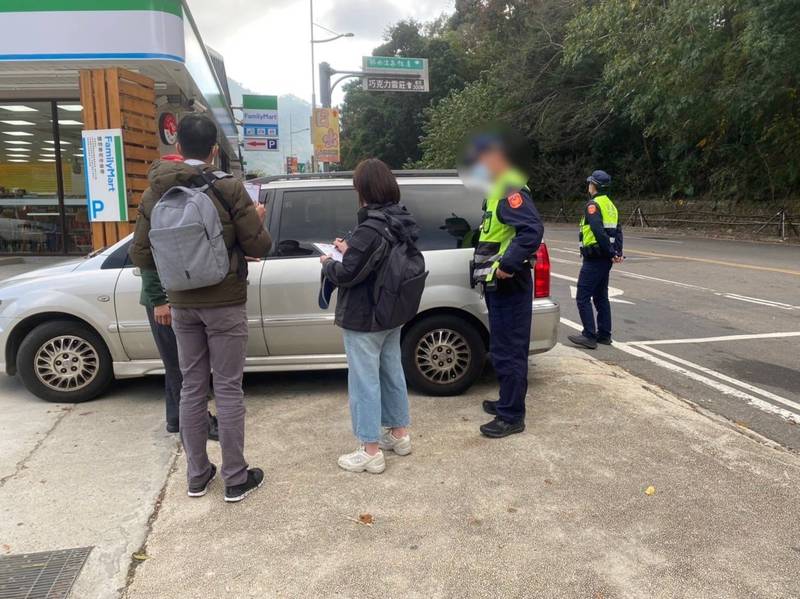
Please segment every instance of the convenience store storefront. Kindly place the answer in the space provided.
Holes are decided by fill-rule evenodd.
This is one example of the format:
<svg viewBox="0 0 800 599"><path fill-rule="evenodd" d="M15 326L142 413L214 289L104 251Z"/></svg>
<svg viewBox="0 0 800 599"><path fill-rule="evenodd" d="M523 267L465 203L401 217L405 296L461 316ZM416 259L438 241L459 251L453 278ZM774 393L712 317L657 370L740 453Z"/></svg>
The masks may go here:
<svg viewBox="0 0 800 599"><path fill-rule="evenodd" d="M146 171L153 159L174 152L174 125L186 112L202 112L213 118L220 128L220 167L239 171L238 138L221 57L205 46L185 3L176 0L6 0L0 3L0 151L0 255L83 254L124 237L132 228L139 196L146 185ZM116 223L89 223L81 136L84 129L123 128L129 213L127 221Z"/></svg>

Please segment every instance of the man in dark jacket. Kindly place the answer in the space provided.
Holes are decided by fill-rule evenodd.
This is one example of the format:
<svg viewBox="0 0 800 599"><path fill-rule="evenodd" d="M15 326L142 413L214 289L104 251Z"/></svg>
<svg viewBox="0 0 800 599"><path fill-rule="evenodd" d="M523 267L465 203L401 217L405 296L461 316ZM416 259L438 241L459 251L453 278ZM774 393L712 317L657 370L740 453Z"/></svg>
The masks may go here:
<svg viewBox="0 0 800 599"><path fill-rule="evenodd" d="M243 455L245 410L241 385L248 337L246 308L247 290L247 267L245 256L264 257L272 244L263 224L264 206L255 207L242 183L232 178L224 178L216 181L207 193L217 208L230 258L230 272L219 284L197 289L179 291L167 289L183 378L180 407L181 437L187 457L189 497L205 496L209 484L216 474L216 466L209 461L206 450L208 426L206 405L212 369L222 455L222 474L225 484L225 501L238 502L263 483L263 470L249 467ZM201 115L188 115L182 119L178 131L178 150L185 158L184 162L156 161L148 172L149 188L143 193L130 253L133 263L144 271L156 270L149 238L150 217L155 204L167 190L176 185L190 187L203 185L202 172L210 172L217 153L217 128L209 118Z"/></svg>
<svg viewBox="0 0 800 599"><path fill-rule="evenodd" d="M145 308L152 334L165 370L165 388L166 430L171 433L178 433L180 429L179 422L179 407L182 378L179 364L177 344L174 332L171 327L171 312L168 299L157 272L153 270L142 270L141 275L142 286L140 296L140 304ZM209 413L209 439L219 441L217 419ZM165 156L161 159L182 162L184 157L173 154Z"/></svg>

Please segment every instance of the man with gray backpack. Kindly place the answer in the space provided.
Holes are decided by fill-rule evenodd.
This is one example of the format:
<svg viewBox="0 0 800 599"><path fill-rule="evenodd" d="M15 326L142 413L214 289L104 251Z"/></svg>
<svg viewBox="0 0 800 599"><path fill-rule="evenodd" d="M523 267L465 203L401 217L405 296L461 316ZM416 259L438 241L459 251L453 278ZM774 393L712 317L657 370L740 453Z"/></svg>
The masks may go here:
<svg viewBox="0 0 800 599"><path fill-rule="evenodd" d="M222 456L221 474L225 484L225 502L239 501L262 484L264 475L262 469L249 467L244 457L244 404L242 381L248 335L246 311L248 269L245 256L264 257L271 246L271 240L263 224L266 209L254 205L242 183L212 166L218 150L216 125L208 117L192 114L183 118L179 124L177 151L185 157L184 162L155 161L148 174L149 187L142 196L130 253L133 263L144 271L157 271L168 296L183 380L180 405L180 433L188 464L188 496L204 496L218 469L209 461L206 449L208 428L206 404L212 370Z"/></svg>

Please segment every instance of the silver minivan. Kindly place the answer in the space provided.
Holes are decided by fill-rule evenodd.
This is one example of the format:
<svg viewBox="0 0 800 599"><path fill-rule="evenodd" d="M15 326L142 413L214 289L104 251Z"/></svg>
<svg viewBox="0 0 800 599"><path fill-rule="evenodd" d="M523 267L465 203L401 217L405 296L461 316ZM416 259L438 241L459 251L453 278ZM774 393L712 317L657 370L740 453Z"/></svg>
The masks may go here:
<svg viewBox="0 0 800 599"><path fill-rule="evenodd" d="M130 237L93 256L14 277L0 283L0 345L6 373L19 376L29 391L48 401L77 402L100 396L115 379L164 373L143 308L139 304L140 276L127 257ZM351 173L322 174L263 178L251 182L261 186L260 198L268 207L266 223L273 239L273 248L263 260L249 263L248 323L250 330L246 371L284 371L347 368L340 331L333 325L334 305L322 310L317 302L320 279L319 253L312 244L345 236L354 227L357 204ZM489 339L487 311L478 289L469 287L469 264L482 216L482 200L467 189L454 171L397 171L402 199L421 227L419 244L430 272L418 315L404 327L402 341L403 363L409 385L428 395L457 395L467 390L484 369ZM544 244L537 255L534 270L533 324L530 340L530 353L546 352L556 344L560 306L550 298L550 262Z"/></svg>

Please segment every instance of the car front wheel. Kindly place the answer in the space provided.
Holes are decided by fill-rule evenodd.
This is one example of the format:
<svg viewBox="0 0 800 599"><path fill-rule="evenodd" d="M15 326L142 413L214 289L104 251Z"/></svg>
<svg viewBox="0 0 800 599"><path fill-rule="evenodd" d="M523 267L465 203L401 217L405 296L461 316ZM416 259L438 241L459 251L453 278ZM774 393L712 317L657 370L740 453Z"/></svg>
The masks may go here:
<svg viewBox="0 0 800 599"><path fill-rule="evenodd" d="M482 372L485 362L486 352L483 340L477 328L466 320L457 316L448 314L427 316L410 326L404 335L402 343L402 355L405 374L410 385L425 394L437 396L459 395L467 390L475 381Z"/></svg>
<svg viewBox="0 0 800 599"><path fill-rule="evenodd" d="M17 356L18 373L26 388L35 395L49 402L78 403L95 398L107 389L113 379L113 370L111 356L101 337L93 330L82 323L66 320L45 322L37 326L26 336L20 345Z"/></svg>

